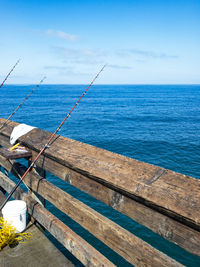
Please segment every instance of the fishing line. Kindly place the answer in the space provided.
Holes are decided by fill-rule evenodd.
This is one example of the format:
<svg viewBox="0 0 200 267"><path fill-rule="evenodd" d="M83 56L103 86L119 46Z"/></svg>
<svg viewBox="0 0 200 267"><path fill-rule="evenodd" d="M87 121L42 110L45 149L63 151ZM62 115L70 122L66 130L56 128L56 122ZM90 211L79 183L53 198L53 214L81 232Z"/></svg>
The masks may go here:
<svg viewBox="0 0 200 267"><path fill-rule="evenodd" d="M17 111L24 103L37 88L39 87L46 77L43 77L43 78L31 91L23 100L17 107L10 115L3 124L0 128L0 130L6 125L9 120Z"/></svg>
<svg viewBox="0 0 200 267"><path fill-rule="evenodd" d="M78 100L67 115L65 117L58 127L57 128L53 134L52 132L52 134L47 142L44 146L39 152L36 157L32 162L30 166L27 169L21 178L8 195L6 199L4 201L0 207L0 210L2 210L2 209L15 191L26 176L29 172L34 166L34 165L41 155L46 149L50 147L50 145L56 140L53 140L57 133L68 118L80 101L87 92L90 87L91 87L94 82L98 77L105 67L106 66L105 64L95 77L84 92L82 94Z"/></svg>
<svg viewBox="0 0 200 267"><path fill-rule="evenodd" d="M3 81L0 86L0 89L2 87L7 79L10 75L17 65L19 63L20 59L16 62L16 63L8 74Z"/></svg>

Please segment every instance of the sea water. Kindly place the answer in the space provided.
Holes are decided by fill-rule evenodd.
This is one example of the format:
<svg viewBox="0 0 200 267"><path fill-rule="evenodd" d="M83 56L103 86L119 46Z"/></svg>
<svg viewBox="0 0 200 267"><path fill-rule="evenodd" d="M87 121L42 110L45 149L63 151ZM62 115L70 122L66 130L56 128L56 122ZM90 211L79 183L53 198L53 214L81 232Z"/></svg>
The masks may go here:
<svg viewBox="0 0 200 267"><path fill-rule="evenodd" d="M142 161L156 165L200 179L200 85L93 85L64 125L59 133L67 137ZM41 85L11 119L15 121L28 124L48 131L53 132L86 88L86 85ZM48 179L77 198L127 229L160 250L187 266L200 266L200 258L192 255L167 241L125 216L97 201L93 198L76 189L53 176L48 174ZM1 88L0 109L0 117L7 118L20 102L32 89L35 85L6 85ZM75 231L113 261L117 266L129 266L129 264L118 256L110 249L65 215L48 203L48 208ZM60 250L70 257L64 248L58 244ZM80 265L76 260L75 265Z"/></svg>

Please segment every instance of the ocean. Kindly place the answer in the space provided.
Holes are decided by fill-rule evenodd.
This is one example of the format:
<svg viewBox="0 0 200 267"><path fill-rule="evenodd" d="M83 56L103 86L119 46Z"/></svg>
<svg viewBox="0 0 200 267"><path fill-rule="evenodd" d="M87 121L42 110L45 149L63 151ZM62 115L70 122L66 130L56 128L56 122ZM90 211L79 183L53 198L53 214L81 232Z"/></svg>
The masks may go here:
<svg viewBox="0 0 200 267"><path fill-rule="evenodd" d="M93 85L62 128L58 134L142 161L153 164L200 179L200 85ZM53 132L88 85L41 85L11 119L15 121L28 124L48 131ZM77 189L48 174L46 178L76 197L146 241L186 266L200 266L200 258L192 255L175 245L170 243L146 228L138 224L129 218L108 207ZM0 117L7 118L20 102L32 89L35 85L6 85L1 88L0 109ZM49 209L75 231L99 250L118 266L132 266L124 260L68 217L55 209L49 202L48 204ZM74 261L77 266L81 266L54 238L48 235L64 254Z"/></svg>

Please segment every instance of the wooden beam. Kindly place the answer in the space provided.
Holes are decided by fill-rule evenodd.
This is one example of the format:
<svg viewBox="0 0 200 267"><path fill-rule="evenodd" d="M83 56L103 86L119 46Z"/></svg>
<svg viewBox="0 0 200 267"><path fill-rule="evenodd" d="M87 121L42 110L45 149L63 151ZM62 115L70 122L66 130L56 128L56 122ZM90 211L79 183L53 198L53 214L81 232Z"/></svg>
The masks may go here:
<svg viewBox="0 0 200 267"><path fill-rule="evenodd" d="M177 266L178 263L174 261L170 258L161 252L157 250L142 240L110 220L100 214L86 205L74 198L72 196L58 188L41 177L35 174L25 176L25 183L35 191L45 198L53 204L59 209L65 213L77 222L120 255L129 262L133 264L133 265L137 265L142 263L147 265L160 263L160 266Z"/></svg>
<svg viewBox="0 0 200 267"><path fill-rule="evenodd" d="M67 181L71 184L75 186L99 200L128 216L134 220L147 227L156 233L162 236L168 240L178 245L194 255L200 256L200 232L199 232L172 219L152 209L141 204L134 200L104 186L84 176L72 171L65 167L47 158L44 161L41 157L42 166L47 170ZM15 174L11 164L2 157L0 155L0 164L6 168L9 171ZM18 163L14 161L12 163L19 172L21 169L17 167ZM40 160L36 163L41 166ZM32 172L29 177L32 181ZM23 171L20 173L23 174Z"/></svg>
<svg viewBox="0 0 200 267"><path fill-rule="evenodd" d="M105 185L108 187L117 191L119 190L124 194L129 196L134 199L175 219L200 231L200 180L142 162L98 148L79 142L61 136L57 136L56 141L52 144L50 148L45 151L45 155L49 158L73 170ZM38 152L48 139L51 133L39 129L35 129L19 139L25 146ZM18 123L10 122L8 126L2 129L3 135L10 136L12 129ZM6 120L0 119L0 125Z"/></svg>
<svg viewBox="0 0 200 267"><path fill-rule="evenodd" d="M109 266L114 267L112 266L116 266L112 263L95 249L79 236L63 223L32 198L25 193L21 188L18 188L14 194L15 199L23 199L27 204L28 208L28 212L58 240L62 245L66 248L80 261L86 266L102 267ZM0 172L0 185L9 193L15 184L6 176Z"/></svg>
<svg viewBox="0 0 200 267"><path fill-rule="evenodd" d="M51 172L55 175L75 186L88 193L107 204L130 217L136 221L144 225L153 231L159 234L164 237L170 241L175 243L182 247L191 253L199 256L200 252L199 243L200 235L199 231L196 231L187 226L182 224L171 218L166 216L159 212L146 206L145 207L146 203L143 205L137 201L135 201L129 194L128 196L123 192L117 188L114 189L108 188L100 181L96 181L69 168L56 161L51 159L48 155L44 158L41 157L37 164L38 166L43 168ZM8 136L12 129L8 130L6 134ZM17 123L11 122L11 124L15 125Z"/></svg>
<svg viewBox="0 0 200 267"><path fill-rule="evenodd" d="M37 162L37 165L43 168L58 177L83 191L91 195L95 198L101 201L122 213L128 216L139 223L147 227L156 233L160 235L170 241L178 245L194 255L200 256L200 232L193 229L185 225L146 206L123 194L118 191L110 189L102 184L91 179L64 166L58 163L51 159L42 156ZM34 159L37 153L33 151L33 157Z"/></svg>
<svg viewBox="0 0 200 267"><path fill-rule="evenodd" d="M10 148L11 146L9 143L9 137L4 135L3 136L1 132L0 135L0 146L7 147L5 148Z"/></svg>
<svg viewBox="0 0 200 267"><path fill-rule="evenodd" d="M4 156L7 159L12 159L27 158L31 157L32 155L31 151L25 150L12 150L12 151L4 147L1 147L0 150L0 155Z"/></svg>

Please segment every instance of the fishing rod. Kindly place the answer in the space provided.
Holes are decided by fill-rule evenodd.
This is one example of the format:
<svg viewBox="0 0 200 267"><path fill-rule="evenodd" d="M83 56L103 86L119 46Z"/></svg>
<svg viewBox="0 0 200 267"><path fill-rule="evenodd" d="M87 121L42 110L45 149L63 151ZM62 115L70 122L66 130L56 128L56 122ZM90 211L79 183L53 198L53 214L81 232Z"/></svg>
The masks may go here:
<svg viewBox="0 0 200 267"><path fill-rule="evenodd" d="M50 147L50 145L55 141L53 140L57 133L65 122L69 117L75 108L87 92L97 78L104 69L106 65L105 64L102 68L94 78L87 88L82 94L78 100L71 109L69 113L65 116L63 120L57 128L53 134L52 132L52 134L47 142L44 146L39 152L36 157L32 162L18 182L11 191L0 207L0 210L3 210L2 209L15 191L26 176L29 172L34 166L34 165L41 155L46 149Z"/></svg>
<svg viewBox="0 0 200 267"><path fill-rule="evenodd" d="M17 65L19 63L20 59L19 59L10 71L5 78L1 84L0 87L1 88L4 84L7 79L10 75Z"/></svg>
<svg viewBox="0 0 200 267"><path fill-rule="evenodd" d="M9 120L17 111L24 103L37 88L39 87L46 77L43 77L41 80L31 91L23 100L17 107L10 115L6 120L2 126L0 126L0 130L6 125Z"/></svg>

